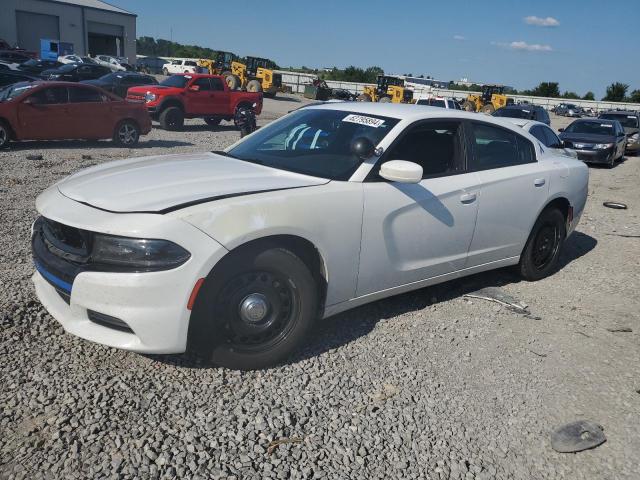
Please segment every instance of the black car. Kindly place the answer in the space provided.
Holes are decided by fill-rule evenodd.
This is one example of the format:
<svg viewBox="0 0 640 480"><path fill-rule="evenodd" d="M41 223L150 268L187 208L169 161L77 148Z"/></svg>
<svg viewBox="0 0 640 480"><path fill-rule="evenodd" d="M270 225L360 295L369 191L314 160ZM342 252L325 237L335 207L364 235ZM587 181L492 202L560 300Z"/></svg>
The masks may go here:
<svg viewBox="0 0 640 480"><path fill-rule="evenodd" d="M63 64L57 61L53 60L31 59L23 63L18 66L18 70L28 74L40 75L44 70L56 69L62 66Z"/></svg>
<svg viewBox="0 0 640 480"><path fill-rule="evenodd" d="M495 111L492 115L496 117L504 117L524 119L533 120L550 125L550 118L547 112L543 107L527 104L525 105L508 105Z"/></svg>
<svg viewBox="0 0 640 480"><path fill-rule="evenodd" d="M36 81L41 79L34 76L30 75L20 72L9 70L0 70L0 89L12 84L20 82L31 82Z"/></svg>
<svg viewBox="0 0 640 480"><path fill-rule="evenodd" d="M66 64L56 69L46 70L41 73L42 79L56 81L67 81L76 82L84 80L90 80L99 78L112 72L109 68L96 64L75 63L71 64Z"/></svg>
<svg viewBox="0 0 640 480"><path fill-rule="evenodd" d="M161 74L163 73L162 69L167 60L157 57L145 57L137 59L136 64L136 70L140 72L151 74Z"/></svg>
<svg viewBox="0 0 640 480"><path fill-rule="evenodd" d="M31 59L32 57L22 52L14 50L0 50L0 60L4 60L8 62L17 63L22 63Z"/></svg>
<svg viewBox="0 0 640 480"><path fill-rule="evenodd" d="M84 83L100 87L117 95L122 98L126 97L128 88L143 85L157 85L158 81L153 76L132 72L113 72L94 80L86 80L81 82Z"/></svg>
<svg viewBox="0 0 640 480"><path fill-rule="evenodd" d="M613 167L616 161L623 158L626 145L626 133L618 120L594 119L579 119L570 124L566 129L560 129L560 137L563 141L565 146L576 151L579 159L587 163L598 163Z"/></svg>
<svg viewBox="0 0 640 480"><path fill-rule="evenodd" d="M627 138L626 152L636 154L640 153L640 112L634 111L612 110L599 115L599 119L615 120L619 121L623 127Z"/></svg>

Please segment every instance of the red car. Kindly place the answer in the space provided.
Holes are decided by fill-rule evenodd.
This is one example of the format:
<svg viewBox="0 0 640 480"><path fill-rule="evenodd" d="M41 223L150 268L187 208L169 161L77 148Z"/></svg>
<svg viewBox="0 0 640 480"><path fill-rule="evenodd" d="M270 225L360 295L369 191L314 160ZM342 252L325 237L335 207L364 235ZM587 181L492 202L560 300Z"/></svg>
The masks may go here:
<svg viewBox="0 0 640 480"><path fill-rule="evenodd" d="M263 104L263 95L259 92L250 92L235 90L230 90L223 76L204 74L176 74L166 79L158 85L150 85L128 88L127 99L132 102L144 102L154 120L158 121L165 130L180 130L183 126L185 118L203 118L207 124L214 126L222 120L231 120L245 109L257 115L261 114Z"/></svg>
<svg viewBox="0 0 640 480"><path fill-rule="evenodd" d="M151 120L145 106L128 102L99 88L83 84L64 82L20 82L0 90L0 149L13 140L114 139L115 144L126 147L136 146L140 136L149 133L151 129Z"/></svg>

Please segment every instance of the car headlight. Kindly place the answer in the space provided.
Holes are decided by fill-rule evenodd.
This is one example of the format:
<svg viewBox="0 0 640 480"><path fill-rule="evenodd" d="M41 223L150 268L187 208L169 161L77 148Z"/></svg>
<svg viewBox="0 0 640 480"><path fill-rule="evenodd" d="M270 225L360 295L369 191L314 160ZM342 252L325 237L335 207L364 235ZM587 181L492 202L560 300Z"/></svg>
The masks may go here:
<svg viewBox="0 0 640 480"><path fill-rule="evenodd" d="M594 145L594 149L602 150L611 148L615 145L612 143L604 143L600 144L596 144Z"/></svg>
<svg viewBox="0 0 640 480"><path fill-rule="evenodd" d="M640 133L636 133L632 135L628 138L629 141L634 142L638 142L640 134Z"/></svg>
<svg viewBox="0 0 640 480"><path fill-rule="evenodd" d="M59 74L50 74L49 77L50 80L56 79L61 77L61 75Z"/></svg>
<svg viewBox="0 0 640 480"><path fill-rule="evenodd" d="M152 102L156 100L157 98L157 97L154 93L148 92L147 92L144 97L145 98L145 102Z"/></svg>
<svg viewBox="0 0 640 480"><path fill-rule="evenodd" d="M190 258L190 253L180 246L168 240L154 239L140 239L100 234L95 234L93 240L91 263L123 268L128 270L139 271L168 270L183 264Z"/></svg>

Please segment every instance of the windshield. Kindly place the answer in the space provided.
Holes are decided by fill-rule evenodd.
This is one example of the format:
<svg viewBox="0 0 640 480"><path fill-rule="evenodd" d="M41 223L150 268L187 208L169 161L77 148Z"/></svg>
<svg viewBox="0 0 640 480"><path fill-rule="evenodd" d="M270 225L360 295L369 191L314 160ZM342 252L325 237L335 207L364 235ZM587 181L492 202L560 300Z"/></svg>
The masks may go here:
<svg viewBox="0 0 640 480"><path fill-rule="evenodd" d="M121 74L113 73L109 73L98 78L102 81L108 83L115 82L117 78L122 76Z"/></svg>
<svg viewBox="0 0 640 480"><path fill-rule="evenodd" d="M21 82L12 85L0 91L0 101L7 101L12 99L24 93L28 90L37 86L27 82Z"/></svg>
<svg viewBox="0 0 640 480"><path fill-rule="evenodd" d="M161 82L160 81L160 85L165 86L171 87L184 88L188 82L192 77L184 75L175 75L169 77Z"/></svg>
<svg viewBox="0 0 640 480"><path fill-rule="evenodd" d="M31 59L26 61L21 64L23 66L37 66L39 63L39 61L34 59Z"/></svg>
<svg viewBox="0 0 640 480"><path fill-rule="evenodd" d="M376 115L366 115L346 111L309 108L294 112L281 121L260 129L227 153L239 159L293 172L337 180L348 180L363 161L350 150L354 140L361 137L367 138L376 146L400 120Z"/></svg>
<svg viewBox="0 0 640 480"><path fill-rule="evenodd" d="M493 116L500 117L514 118L525 119L532 119L534 116L532 111L527 109L509 108L502 108L497 110L493 114Z"/></svg>
<svg viewBox="0 0 640 480"><path fill-rule="evenodd" d="M77 68L77 64L73 63L69 64L66 64L58 68L59 71L66 72L72 71Z"/></svg>
<svg viewBox="0 0 640 480"><path fill-rule="evenodd" d="M612 120L616 120L620 122L624 127L631 128L639 128L638 117L633 115L619 114L602 114L599 118L603 119Z"/></svg>
<svg viewBox="0 0 640 480"><path fill-rule="evenodd" d="M606 135L610 136L614 135L614 127L613 123L604 121L605 122L592 122L576 121L570 125L566 128L565 132L569 133L584 134Z"/></svg>

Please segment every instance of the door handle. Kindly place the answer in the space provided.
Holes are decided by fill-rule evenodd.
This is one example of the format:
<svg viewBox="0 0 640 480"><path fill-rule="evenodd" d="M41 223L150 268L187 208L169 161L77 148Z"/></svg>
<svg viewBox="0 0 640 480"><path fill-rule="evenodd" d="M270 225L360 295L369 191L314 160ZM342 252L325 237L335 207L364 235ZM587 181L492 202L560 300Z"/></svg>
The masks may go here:
<svg viewBox="0 0 640 480"><path fill-rule="evenodd" d="M461 203L465 204L469 204L474 202L475 201L477 197L475 193L469 193L461 195L460 199Z"/></svg>
<svg viewBox="0 0 640 480"><path fill-rule="evenodd" d="M546 181L544 178L539 178L534 180L534 184L536 187L540 187L545 185Z"/></svg>

